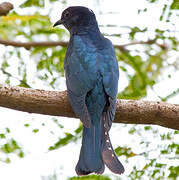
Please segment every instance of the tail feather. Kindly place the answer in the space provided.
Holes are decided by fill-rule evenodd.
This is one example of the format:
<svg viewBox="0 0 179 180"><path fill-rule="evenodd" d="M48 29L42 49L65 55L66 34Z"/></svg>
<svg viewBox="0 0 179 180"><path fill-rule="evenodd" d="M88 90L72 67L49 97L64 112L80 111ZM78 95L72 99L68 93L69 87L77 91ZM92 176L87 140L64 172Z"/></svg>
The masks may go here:
<svg viewBox="0 0 179 180"><path fill-rule="evenodd" d="M79 175L86 175L92 173L101 174L103 173L105 168L104 163L113 173L120 174L124 173L124 168L123 166L116 155L114 151L109 137L108 130L108 129L104 127L104 115L103 118L100 124L101 128L98 126L92 126L91 128L87 128L83 126L83 133L82 146L81 148L79 160L76 166L76 173Z"/></svg>
<svg viewBox="0 0 179 180"><path fill-rule="evenodd" d="M103 141L102 146L102 157L105 164L111 171L117 174L121 174L124 173L124 168L120 161L118 159L113 149L109 136L108 132L108 128L104 127L105 123L105 116L103 116L102 119L103 123L102 124L103 127L101 128L103 129L102 132Z"/></svg>
<svg viewBox="0 0 179 180"><path fill-rule="evenodd" d="M101 123L99 123L99 125L92 126L91 128L87 128L83 126L83 130L82 145L81 149L80 154L79 160L76 166L76 173L79 175L86 175L91 173L102 174L104 171L104 164L101 153Z"/></svg>
<svg viewBox="0 0 179 180"><path fill-rule="evenodd" d="M118 159L113 149L110 141L108 132L112 124L112 120L114 119L115 107L116 101L108 97L104 90L102 78L100 73L98 79L95 86L92 90L88 92L85 101L88 112L88 115L90 119L90 127L83 125L82 148L81 146L80 156L75 170L78 175L86 175L91 173L102 174L104 171L105 165L114 173L120 174L124 172L124 168Z"/></svg>

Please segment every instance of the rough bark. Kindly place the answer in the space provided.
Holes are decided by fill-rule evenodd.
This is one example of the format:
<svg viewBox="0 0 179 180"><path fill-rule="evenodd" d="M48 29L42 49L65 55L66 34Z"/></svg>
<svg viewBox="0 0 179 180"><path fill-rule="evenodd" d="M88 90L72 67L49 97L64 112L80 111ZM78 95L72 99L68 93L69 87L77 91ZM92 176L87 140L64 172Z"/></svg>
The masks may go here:
<svg viewBox="0 0 179 180"><path fill-rule="evenodd" d="M14 86L0 85L0 106L21 111L32 113L44 114L48 115L70 117L77 118L72 109L69 103L66 91L61 92L57 91L49 91L34 89L30 89ZM161 102L144 101L128 100L118 100L117 104L117 108L114 122L118 123L141 124L148 124L159 125L170 128L179 130L179 105L172 104Z"/></svg>

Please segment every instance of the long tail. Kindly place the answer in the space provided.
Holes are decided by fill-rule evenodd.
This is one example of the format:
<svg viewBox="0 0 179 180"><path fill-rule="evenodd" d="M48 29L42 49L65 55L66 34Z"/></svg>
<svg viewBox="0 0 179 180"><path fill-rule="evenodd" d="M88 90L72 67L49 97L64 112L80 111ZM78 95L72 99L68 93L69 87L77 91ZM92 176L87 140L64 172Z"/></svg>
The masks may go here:
<svg viewBox="0 0 179 180"><path fill-rule="evenodd" d="M99 73L98 76L98 80L95 85L95 86L92 90L87 93L86 98L86 106L87 106L90 117L91 122L91 126L88 128L84 126L83 127L82 146L81 148L79 160L76 166L76 173L79 175L84 175L92 173L101 174L104 172L104 164L102 156L102 144L103 140L102 133L103 135L102 129L102 125L101 116L106 103L106 97L104 91L102 77Z"/></svg>
<svg viewBox="0 0 179 180"><path fill-rule="evenodd" d="M114 173L118 174L122 174L124 172L124 168L120 161L118 159L113 149L109 136L107 128L104 127L104 122L105 120L103 115L102 121L100 121L97 125L90 127L92 128L87 128L83 126L83 130L82 145L79 160L76 166L76 173L79 175L86 175L91 173L102 174L104 171L104 164Z"/></svg>
<svg viewBox="0 0 179 180"><path fill-rule="evenodd" d="M124 168L118 159L116 155L113 150L109 137L108 132L110 128L109 128L111 125L108 123L109 127L103 127L107 124L106 122L109 122L109 117L105 115L105 107L107 102L107 98L104 90L102 78L99 73L99 75L98 80L94 88L89 92L88 93L86 97L86 103L90 117L91 121L91 126L88 128L84 126L83 127L82 146L81 148L79 160L76 166L76 173L79 175L86 175L92 173L101 174L104 172L104 168L105 168L104 164L113 172L119 174L123 173L124 172Z"/></svg>
<svg viewBox="0 0 179 180"><path fill-rule="evenodd" d="M90 127L92 128L87 128L83 126L83 129L82 146L81 148L79 160L76 166L76 173L79 175L86 175L91 173L102 174L104 171L104 164L102 159L101 148L102 147L101 144L102 141L101 136L102 131L101 130L101 122L100 122L94 126Z"/></svg>
<svg viewBox="0 0 179 180"><path fill-rule="evenodd" d="M108 130L105 126L106 123L104 122L106 121L105 118L106 117L103 113L102 118L102 127L103 125L102 130L102 157L105 164L113 173L120 174L124 173L124 168L120 161L118 159L113 149L108 132Z"/></svg>

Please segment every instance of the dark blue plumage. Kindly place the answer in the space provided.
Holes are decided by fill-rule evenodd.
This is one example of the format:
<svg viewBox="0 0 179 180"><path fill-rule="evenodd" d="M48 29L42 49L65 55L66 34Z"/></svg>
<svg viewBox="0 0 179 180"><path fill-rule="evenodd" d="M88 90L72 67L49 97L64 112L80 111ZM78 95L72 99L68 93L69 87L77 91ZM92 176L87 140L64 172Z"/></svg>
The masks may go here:
<svg viewBox="0 0 179 180"><path fill-rule="evenodd" d="M112 172L120 174L124 172L124 168L118 159L114 152L109 138L108 131L110 130L115 113L116 107L116 99L118 87L118 78L119 76L118 65L112 43L107 39L103 37L99 30L97 22L94 14L90 9L79 6L74 6L66 9L62 14L61 19L54 24L54 26L62 24L70 31L70 40L66 54L64 65L66 77L67 91L72 108L79 117L83 124L83 130L82 145L79 160L76 167L76 171L78 175L85 175L93 172L99 174L103 173L105 164Z"/></svg>

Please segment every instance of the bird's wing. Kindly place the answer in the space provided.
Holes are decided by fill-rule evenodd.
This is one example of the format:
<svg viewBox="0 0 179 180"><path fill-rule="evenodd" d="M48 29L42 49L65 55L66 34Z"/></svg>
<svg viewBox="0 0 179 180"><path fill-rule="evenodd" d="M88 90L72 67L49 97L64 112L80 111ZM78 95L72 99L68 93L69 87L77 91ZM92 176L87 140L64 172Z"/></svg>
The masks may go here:
<svg viewBox="0 0 179 180"><path fill-rule="evenodd" d="M100 61L100 71L103 77L103 83L105 91L108 97L108 103L105 111L103 114L103 116L107 116L105 118L106 122L105 124L107 129L109 130L112 124L113 119L114 119L116 108L116 101L118 89L119 70L118 63L112 43L107 39L106 38L107 44L108 42L107 48L103 50L100 54L102 61Z"/></svg>
<svg viewBox="0 0 179 180"><path fill-rule="evenodd" d="M86 100L86 96L89 91L93 88L96 82L97 76L97 69L98 69L96 65L97 63L97 55L96 50L90 43L90 41L88 46L86 46L86 44L81 38L81 37L76 35L75 37L74 35L70 41L70 44L68 48L65 60L65 64L64 65L66 77L67 90L71 105L76 114L80 117L80 119L82 122L86 127L90 127L91 122L85 100Z"/></svg>

